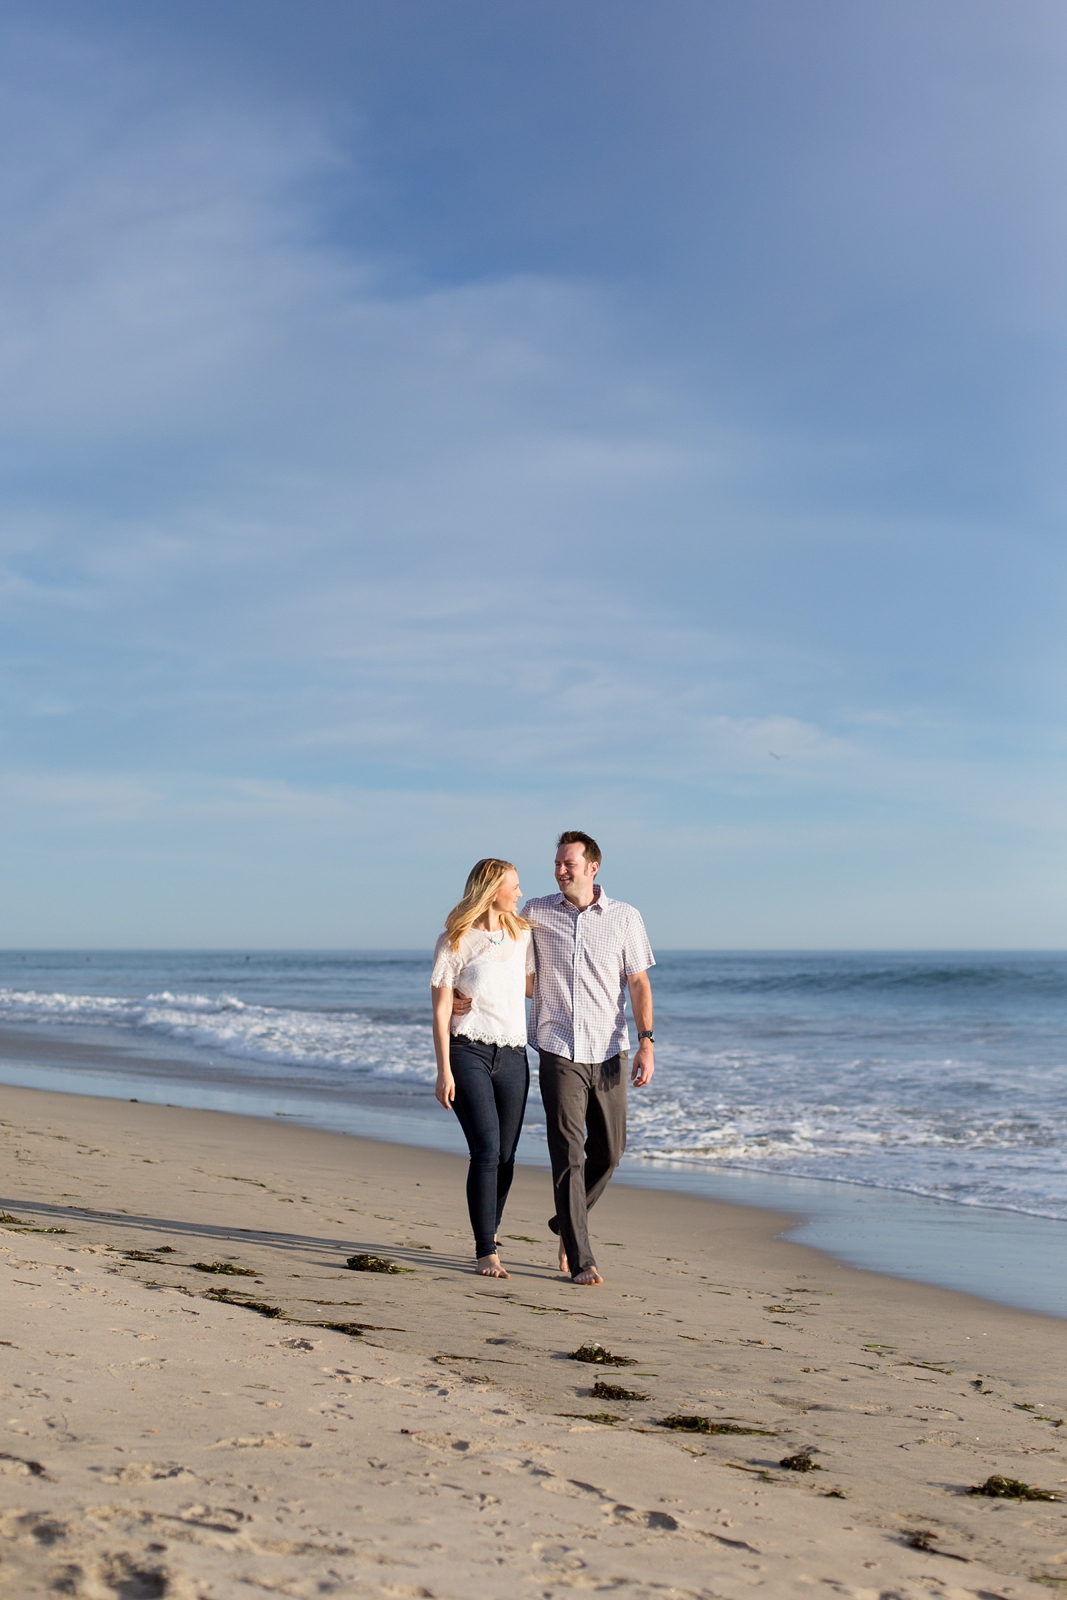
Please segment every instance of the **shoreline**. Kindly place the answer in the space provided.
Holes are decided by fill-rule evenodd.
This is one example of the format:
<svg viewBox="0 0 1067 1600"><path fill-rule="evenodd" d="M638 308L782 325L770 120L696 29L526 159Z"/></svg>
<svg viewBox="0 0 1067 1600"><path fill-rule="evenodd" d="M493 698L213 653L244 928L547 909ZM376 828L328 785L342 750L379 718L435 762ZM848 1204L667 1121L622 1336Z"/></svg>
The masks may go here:
<svg viewBox="0 0 1067 1600"><path fill-rule="evenodd" d="M545 1173L519 1170L502 1231L513 1276L499 1283L473 1275L459 1157L257 1118L9 1088L0 1131L0 1250L9 1315L0 1354L13 1410L0 1449L0 1577L11 1567L19 1597L48 1593L60 1561L84 1571L168 1572L166 1594L214 1596L236 1585L293 1593L330 1566L340 1594L512 1595L525 1581L550 1598L624 1582L633 1596L806 1595L815 1581L850 1596L1026 1597L1064 1574L1064 1507L971 1498L966 1491L996 1472L1056 1491L1067 1475L1067 1401L1061 1321L849 1267L779 1235L794 1219L781 1212L620 1185L610 1188L592 1216L606 1287L580 1290L554 1272ZM406 1270L392 1276L346 1269L349 1253L378 1254ZM590 1340L633 1364L619 1369L567 1359ZM668 1430L669 1416L704 1416L716 1433ZM794 1474L779 1463L807 1449L816 1471ZM593 1391L599 1380L644 1398L606 1400ZM195 1262L240 1268L243 1275L198 1272Z"/></svg>
<svg viewBox="0 0 1067 1600"><path fill-rule="evenodd" d="M958 1290L1012 1306L1067 1318L1067 1222L1020 1211L978 1206L859 1183L628 1156L612 1182L662 1193L682 1192L735 1204L782 1209L795 1219L788 1235L850 1265L933 1286ZM370 1093L360 1101L290 1088L274 1079L212 1086L197 1059L143 1056L137 1049L45 1038L3 1025L0 1029L0 1077L7 1085L41 1091L200 1109L217 1114L282 1120L355 1138L466 1155L460 1130L427 1099ZM518 1164L535 1170L547 1167L548 1157L526 1134L520 1142ZM283 1109L269 1112L257 1108L264 1099Z"/></svg>

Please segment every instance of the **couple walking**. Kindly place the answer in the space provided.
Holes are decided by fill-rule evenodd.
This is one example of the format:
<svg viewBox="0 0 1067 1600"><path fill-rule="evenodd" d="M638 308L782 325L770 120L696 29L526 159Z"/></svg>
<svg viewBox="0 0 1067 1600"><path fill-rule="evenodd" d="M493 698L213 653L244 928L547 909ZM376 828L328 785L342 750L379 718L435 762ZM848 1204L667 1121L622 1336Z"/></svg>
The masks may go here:
<svg viewBox="0 0 1067 1600"><path fill-rule="evenodd" d="M589 1242L587 1212L603 1192L625 1149L628 1037L625 1012L627 990L639 1034L630 1080L636 1088L647 1084L654 1073L653 1004L647 969L655 964L641 916L632 906L609 898L595 880L602 861L598 845L588 834L571 830L560 835L553 871L560 893L527 901L519 915L520 879L512 863L492 857L477 862L436 946L431 980L438 1101L458 1116L470 1150L467 1197L480 1275L509 1277L499 1258L497 1234L511 1181L529 1086L525 998L531 998L531 1042L538 1051L556 1210L548 1225L559 1238L559 1265L578 1285L602 1284Z"/></svg>

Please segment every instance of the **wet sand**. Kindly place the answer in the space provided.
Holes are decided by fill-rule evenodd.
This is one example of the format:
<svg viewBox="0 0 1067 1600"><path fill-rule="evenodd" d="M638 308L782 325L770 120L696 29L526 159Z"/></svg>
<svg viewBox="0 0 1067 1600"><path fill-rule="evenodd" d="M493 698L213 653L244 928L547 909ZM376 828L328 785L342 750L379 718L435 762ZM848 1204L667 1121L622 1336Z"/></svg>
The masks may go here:
<svg viewBox="0 0 1067 1600"><path fill-rule="evenodd" d="M578 1289L555 1273L546 1174L520 1168L502 1232L510 1281L474 1277L463 1200L464 1163L451 1156L253 1118L5 1088L0 1136L0 1259L5 1311L0 1356L7 1408L0 1453L0 1593L219 1598L237 1594L546 1597L617 1588L628 1596L808 1595L817 1586L862 1600L913 1595L1019 1597L1067 1584L1067 1504L974 1498L964 1491L995 1473L1065 1494L1067 1490L1067 1322L853 1269L775 1235L796 1219L678 1194L614 1186L593 1215L604 1289ZM345 1259L357 1252L381 1256L408 1270L393 1275L348 1270ZM631 1365L583 1364L570 1354L593 1341ZM702 1417L713 1433L664 1429L671 1415ZM789 1471L780 1462L808 1451L815 1470ZM630 1390L635 1399L597 1396L597 1382Z"/></svg>

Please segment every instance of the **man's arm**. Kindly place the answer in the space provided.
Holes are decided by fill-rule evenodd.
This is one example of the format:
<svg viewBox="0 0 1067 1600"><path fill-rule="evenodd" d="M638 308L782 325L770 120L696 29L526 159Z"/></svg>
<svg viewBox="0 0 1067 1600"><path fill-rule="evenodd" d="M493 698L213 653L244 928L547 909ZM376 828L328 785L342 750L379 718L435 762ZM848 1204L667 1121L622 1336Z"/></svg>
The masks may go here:
<svg viewBox="0 0 1067 1600"><path fill-rule="evenodd" d="M651 985L646 971L630 975L628 980L631 1008L638 1033L653 1030L653 1002ZM649 1082L655 1070L653 1042L648 1038L640 1040L632 1063L631 1082L635 1087L641 1087Z"/></svg>

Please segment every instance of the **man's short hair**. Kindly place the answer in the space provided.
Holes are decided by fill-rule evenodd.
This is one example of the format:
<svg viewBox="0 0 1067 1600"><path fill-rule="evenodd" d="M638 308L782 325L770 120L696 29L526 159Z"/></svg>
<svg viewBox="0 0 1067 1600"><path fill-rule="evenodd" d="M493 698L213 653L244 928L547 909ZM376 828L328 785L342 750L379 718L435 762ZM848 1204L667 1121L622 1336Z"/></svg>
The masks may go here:
<svg viewBox="0 0 1067 1600"><path fill-rule="evenodd" d="M586 861L600 865L602 861L602 856L600 848L594 839L585 832L574 830L562 832L557 842L557 849L571 844L580 843L583 847Z"/></svg>

